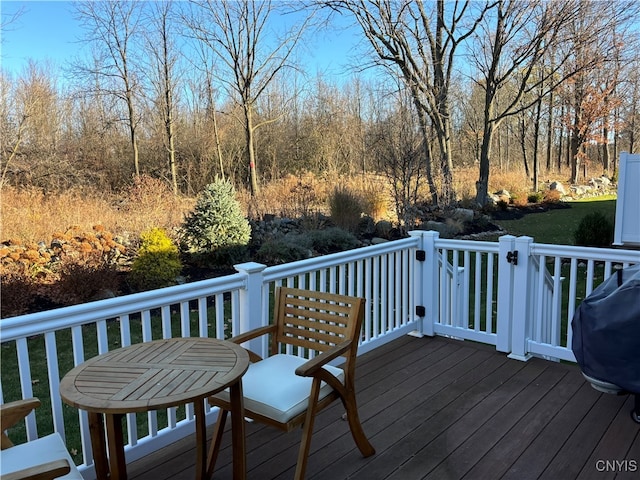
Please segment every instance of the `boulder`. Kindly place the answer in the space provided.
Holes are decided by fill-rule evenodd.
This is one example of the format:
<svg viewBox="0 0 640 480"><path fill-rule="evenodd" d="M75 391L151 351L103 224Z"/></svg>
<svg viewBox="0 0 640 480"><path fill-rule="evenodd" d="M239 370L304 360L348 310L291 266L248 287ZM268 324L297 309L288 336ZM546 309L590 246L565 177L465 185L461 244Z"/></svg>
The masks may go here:
<svg viewBox="0 0 640 480"><path fill-rule="evenodd" d="M549 185L549 189L558 191L560 194L565 195L566 191L563 185L558 181L554 181Z"/></svg>
<svg viewBox="0 0 640 480"><path fill-rule="evenodd" d="M450 231L449 227L445 223L439 222L432 220L430 220L423 224L423 228L428 231L435 231L439 232L440 236L443 238L451 238Z"/></svg>
<svg viewBox="0 0 640 480"><path fill-rule="evenodd" d="M470 209L461 208L457 208L453 211L452 218L458 220L464 223L471 223L474 219L474 211Z"/></svg>
<svg viewBox="0 0 640 480"><path fill-rule="evenodd" d="M500 201L502 201L506 203L510 203L511 197L510 193L506 190L502 189L495 192L494 191L493 198L495 199L496 203Z"/></svg>

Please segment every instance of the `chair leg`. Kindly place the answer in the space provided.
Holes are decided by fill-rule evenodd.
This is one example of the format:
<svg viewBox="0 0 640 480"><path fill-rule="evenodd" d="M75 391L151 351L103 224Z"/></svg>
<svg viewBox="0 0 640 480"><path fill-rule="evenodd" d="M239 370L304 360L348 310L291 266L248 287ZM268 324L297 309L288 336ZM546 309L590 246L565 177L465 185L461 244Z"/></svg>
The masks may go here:
<svg viewBox="0 0 640 480"><path fill-rule="evenodd" d="M212 477L220 447L228 412L228 410L220 409L214 431L212 437L211 443L207 459L206 478L210 479Z"/></svg>
<svg viewBox="0 0 640 480"><path fill-rule="evenodd" d="M303 426L303 432L300 446L298 454L296 469L294 477L295 480L303 480L305 475L308 456L310 449L311 440L316 412L321 382L318 378L314 378L309 399L309 405L306 414Z"/></svg>
<svg viewBox="0 0 640 480"><path fill-rule="evenodd" d="M368 457L375 454L375 450L367 438L362 428L356 404L355 394L352 392L348 396L348 398L343 399L343 404L347 411L346 415L352 435L357 446L364 457Z"/></svg>

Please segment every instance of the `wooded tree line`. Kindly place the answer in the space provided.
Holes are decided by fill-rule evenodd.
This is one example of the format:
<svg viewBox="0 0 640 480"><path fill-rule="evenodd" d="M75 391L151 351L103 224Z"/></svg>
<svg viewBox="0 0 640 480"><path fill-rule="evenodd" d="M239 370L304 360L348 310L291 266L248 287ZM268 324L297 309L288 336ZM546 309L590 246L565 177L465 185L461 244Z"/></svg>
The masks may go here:
<svg viewBox="0 0 640 480"><path fill-rule="evenodd" d="M446 206L458 198L453 184L457 166L477 166L476 203L486 203L491 171L524 168L536 191L541 174L565 178L575 183L591 172L614 174L619 151L635 151L638 128L639 54L636 2L600 2L593 0L496 0L490 1L334 0L285 3L278 1L240 1L140 2L119 0L110 2L76 2L76 15L82 24L87 55L61 67L33 61L20 73L3 71L0 79L2 184L31 185L51 190L80 186L111 192L130 184L133 176L144 174L165 179L177 194L194 195L219 175L256 193L262 183L299 171L330 172L340 175L385 173L408 203L420 184L427 183L434 204ZM337 79L305 70L305 50L314 37L327 34L337 19L351 21L362 38L350 77Z"/></svg>

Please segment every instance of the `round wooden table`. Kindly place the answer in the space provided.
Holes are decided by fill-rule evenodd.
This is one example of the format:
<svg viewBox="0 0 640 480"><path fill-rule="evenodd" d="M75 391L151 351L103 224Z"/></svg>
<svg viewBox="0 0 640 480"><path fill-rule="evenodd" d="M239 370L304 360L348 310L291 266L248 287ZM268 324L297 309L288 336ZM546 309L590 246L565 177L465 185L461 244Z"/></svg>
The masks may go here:
<svg viewBox="0 0 640 480"><path fill-rule="evenodd" d="M70 405L88 412L91 439L97 479L126 479L122 417L128 413L149 411L194 402L197 444L196 479L203 479L207 477L206 432L204 399L228 387L236 410L232 414L232 418L244 418L244 411L241 378L248 368L249 357L245 349L231 342L208 338L173 338L142 343L122 348L94 357L71 370L60 382L60 393L63 400ZM241 479L246 477L244 422L232 422L234 479Z"/></svg>

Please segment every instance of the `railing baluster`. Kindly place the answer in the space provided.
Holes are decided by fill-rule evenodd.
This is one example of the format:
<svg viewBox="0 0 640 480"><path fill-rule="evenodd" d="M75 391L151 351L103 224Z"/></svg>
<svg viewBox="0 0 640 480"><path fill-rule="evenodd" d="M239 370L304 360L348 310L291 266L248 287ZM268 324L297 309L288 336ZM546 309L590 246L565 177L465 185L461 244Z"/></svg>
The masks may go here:
<svg viewBox="0 0 640 480"><path fill-rule="evenodd" d="M96 322L97 332L97 339L98 353L101 354L109 352L109 344L107 328L107 322L104 318Z"/></svg>
<svg viewBox="0 0 640 480"><path fill-rule="evenodd" d="M46 332L44 336L50 395L53 417L54 430L58 432L65 438L65 429L62 410L62 403L59 391L60 374L59 371L58 354L56 342L56 332Z"/></svg>
<svg viewBox="0 0 640 480"><path fill-rule="evenodd" d="M495 303L497 312L497 300L494 302L494 266L494 262L495 254L490 252L486 254L487 263L486 270L486 284L485 301L486 305L485 310L485 333L497 333L497 328L494 324L494 317L493 308Z"/></svg>
<svg viewBox="0 0 640 480"><path fill-rule="evenodd" d="M552 331L551 344L555 346L561 345L561 327L562 327L560 319L562 303L562 286L561 263L561 256L556 256L554 260L553 285L551 322L552 326Z"/></svg>

